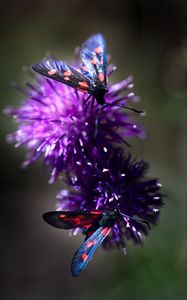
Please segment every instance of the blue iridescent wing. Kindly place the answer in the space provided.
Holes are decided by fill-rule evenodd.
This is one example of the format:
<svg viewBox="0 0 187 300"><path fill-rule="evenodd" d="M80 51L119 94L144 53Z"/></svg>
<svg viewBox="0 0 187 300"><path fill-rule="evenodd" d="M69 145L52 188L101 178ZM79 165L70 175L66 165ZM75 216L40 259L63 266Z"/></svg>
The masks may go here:
<svg viewBox="0 0 187 300"><path fill-rule="evenodd" d="M50 59L49 60L43 61L39 63L32 66L33 70L43 75L50 78L63 83L69 86L73 87L82 92L88 92L89 94L90 88L90 81L80 70L76 69L73 67L62 61L58 61Z"/></svg>
<svg viewBox="0 0 187 300"><path fill-rule="evenodd" d="M57 228L66 229L72 229L77 227L82 228L89 231L88 229L94 224L96 227L99 221L102 216L102 212L98 210L94 210L92 211L54 211L48 212L43 214L43 217L44 221L48 223L48 224Z"/></svg>
<svg viewBox="0 0 187 300"><path fill-rule="evenodd" d="M98 82L104 84L105 86L107 82L106 73L106 67L107 63L106 54L106 45L105 40L102 34L99 33L92 36L83 43L81 53L82 64L81 69L82 73L96 83Z"/></svg>
<svg viewBox="0 0 187 300"><path fill-rule="evenodd" d="M71 271L73 276L78 276L81 271L85 268L95 252L109 233L110 233L111 229L111 227L99 227L89 238L85 240L85 241L79 248L76 252L72 260Z"/></svg>

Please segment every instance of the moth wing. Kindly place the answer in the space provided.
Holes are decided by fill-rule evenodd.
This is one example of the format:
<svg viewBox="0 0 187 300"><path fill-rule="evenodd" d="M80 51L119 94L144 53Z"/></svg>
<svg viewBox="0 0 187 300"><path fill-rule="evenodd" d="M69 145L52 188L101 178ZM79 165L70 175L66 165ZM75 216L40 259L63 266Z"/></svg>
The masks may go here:
<svg viewBox="0 0 187 300"><path fill-rule="evenodd" d="M102 213L99 211L53 211L43 214L43 217L44 221L53 226L57 228L66 229L72 229L78 227L85 229L89 227L100 218Z"/></svg>
<svg viewBox="0 0 187 300"><path fill-rule="evenodd" d="M75 69L75 68L62 61L60 61L49 59L50 60L45 60L32 66L33 70L41 74L42 75L52 79L63 83L67 85L75 88L83 92L88 92L89 94L90 86L90 81L79 69Z"/></svg>
<svg viewBox="0 0 187 300"><path fill-rule="evenodd" d="M110 232L111 231L111 227L100 227L87 239L86 239L84 243L79 247L74 256L72 260L71 271L73 276L78 276L81 271L85 268L91 259L93 255L99 247L103 241Z"/></svg>
<svg viewBox="0 0 187 300"><path fill-rule="evenodd" d="M107 63L106 52L106 43L104 38L102 34L99 33L92 36L85 41L82 46L81 55L82 63L81 70L83 74L89 78L97 83L98 82L103 84L106 85L106 67Z"/></svg>

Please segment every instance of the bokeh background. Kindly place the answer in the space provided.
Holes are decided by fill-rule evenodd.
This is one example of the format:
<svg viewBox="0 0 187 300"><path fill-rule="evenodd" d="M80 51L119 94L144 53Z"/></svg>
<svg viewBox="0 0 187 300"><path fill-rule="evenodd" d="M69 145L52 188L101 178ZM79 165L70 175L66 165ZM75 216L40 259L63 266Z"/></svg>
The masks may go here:
<svg viewBox="0 0 187 300"><path fill-rule="evenodd" d="M163 185L163 192L167 195L158 226L151 233L143 247L136 247L129 243L128 255L124 256L117 250L107 252L100 249L93 260L79 278L72 278L70 272L71 258L82 240L82 235L71 239L67 232L56 230L43 222L42 213L55 208L55 196L61 185L60 181L52 186L47 184L49 173L40 161L25 170L21 170L20 166L25 153L24 149L16 149L5 142L5 135L17 128L9 118L1 114L0 146L1 180L1 220L0 271L1 277L0 300L67 300L80 299L135 300L139 299L150 300L186 300L186 179L185 98L186 94L185 77L187 73L185 58L187 54L187 36L185 32L185 1L179 0L123 0L119 1L47 0L18 1L1 0L0 9L0 49L1 53L0 72L0 106L1 110L8 105L19 105L24 97L9 87L9 81L14 80L20 83L27 79L21 67L37 62L49 51L66 60L72 61L74 47L81 44L88 36L101 31L107 39L108 52L112 53L114 63L119 67L112 79L115 83L132 73L135 79L135 92L141 96L142 101L138 106L147 110L147 116L141 121L147 126L147 139L143 141L135 140L131 141L134 155L150 162L150 176L158 177Z"/></svg>

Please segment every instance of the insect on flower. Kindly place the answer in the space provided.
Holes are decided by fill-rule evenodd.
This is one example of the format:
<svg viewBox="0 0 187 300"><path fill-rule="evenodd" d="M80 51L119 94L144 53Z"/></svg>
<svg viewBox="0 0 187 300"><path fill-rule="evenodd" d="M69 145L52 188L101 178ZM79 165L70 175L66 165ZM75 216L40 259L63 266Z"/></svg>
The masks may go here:
<svg viewBox="0 0 187 300"><path fill-rule="evenodd" d="M33 70L45 76L55 80L63 83L80 91L84 93L88 93L89 95L85 102L85 104L92 95L93 97L93 102L96 98L97 103L101 105L105 104L105 106L116 106L116 103L105 103L105 94L108 92L107 87L107 65L106 44L105 40L102 34L99 33L92 36L85 41L82 46L80 54L82 62L80 68L76 68L63 61L59 61L51 59L43 61L39 63L32 66ZM123 107L129 109L138 113L144 113L138 110L131 107L121 106L118 103L117 106ZM96 119L96 124L98 121Z"/></svg>
<svg viewBox="0 0 187 300"><path fill-rule="evenodd" d="M110 233L113 228L115 231L115 223L117 219L123 220L126 218L131 218L116 209L112 211L101 211L97 210L89 211L56 211L48 212L43 215L44 220L49 224L55 227L65 229L81 228L86 236L85 240L82 245L78 248L72 260L71 271L72 275L76 277L87 265L91 259L93 255L105 239ZM134 218L134 219L139 221L144 222L149 226L148 222Z"/></svg>
<svg viewBox="0 0 187 300"><path fill-rule="evenodd" d="M34 71L38 72L43 75L55 80L59 81L76 89L84 93L88 93L93 96L99 104L104 104L104 96L107 91L106 85L107 87L106 67L107 63L106 58L106 46L104 37L100 34L96 34L91 37L83 43L81 53L81 57L82 63L80 69L78 69L62 61L58 61L50 59L34 65L33 66Z"/></svg>

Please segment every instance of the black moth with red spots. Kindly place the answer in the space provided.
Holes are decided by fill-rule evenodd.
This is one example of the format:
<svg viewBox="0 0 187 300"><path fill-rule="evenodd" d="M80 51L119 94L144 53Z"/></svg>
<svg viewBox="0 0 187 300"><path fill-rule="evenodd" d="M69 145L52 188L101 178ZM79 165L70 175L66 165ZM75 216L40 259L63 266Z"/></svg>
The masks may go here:
<svg viewBox="0 0 187 300"><path fill-rule="evenodd" d="M112 229L115 229L115 222L119 221L128 222L124 220L133 219L140 222L145 222L149 226L147 222L143 220L130 217L120 211L116 209L112 211L101 211L97 210L89 211L56 211L48 212L43 215L44 220L49 224L57 228L65 229L69 229L80 228L85 235L85 240L81 246L77 250L72 260L71 271L73 276L78 276L81 271L85 268L95 252L101 244L110 233Z"/></svg>
<svg viewBox="0 0 187 300"><path fill-rule="evenodd" d="M111 211L102 212L97 210L92 211L56 211L48 212L43 215L44 220L49 224L55 227L65 229L81 228L83 232L86 236L85 241L79 248L76 252L72 260L72 264L71 271L73 276L78 276L81 271L85 268L95 252L103 241L111 231L117 218L121 215L117 210Z"/></svg>
<svg viewBox="0 0 187 300"><path fill-rule="evenodd" d="M88 94L93 96L100 105L105 103L104 97L107 91L107 83L106 68L107 64L106 53L106 45L105 40L102 34L95 34L89 38L83 43L81 51L81 58L82 62L80 68L78 69L62 61L52 60L54 59L45 60L39 63L32 66L33 70L45 76L55 80L59 81L80 91Z"/></svg>

